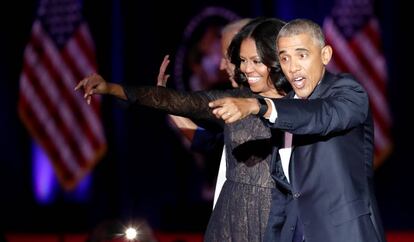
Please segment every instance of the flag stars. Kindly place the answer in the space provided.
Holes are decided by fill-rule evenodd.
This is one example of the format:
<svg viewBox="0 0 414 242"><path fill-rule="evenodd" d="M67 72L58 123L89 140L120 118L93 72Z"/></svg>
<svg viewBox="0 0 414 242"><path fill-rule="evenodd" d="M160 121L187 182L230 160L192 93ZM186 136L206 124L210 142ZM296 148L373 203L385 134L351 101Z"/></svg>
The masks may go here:
<svg viewBox="0 0 414 242"><path fill-rule="evenodd" d="M82 19L80 10L81 8L79 1L61 0L45 0L41 2L41 6L39 9L39 16L42 21L42 23L59 47L63 46L76 28Z"/></svg>
<svg viewBox="0 0 414 242"><path fill-rule="evenodd" d="M373 14L373 10L371 5L370 0L348 0L346 1L340 1L336 7L332 11L332 15L334 20L336 24L343 34L347 39L351 36L363 26L366 24Z"/></svg>

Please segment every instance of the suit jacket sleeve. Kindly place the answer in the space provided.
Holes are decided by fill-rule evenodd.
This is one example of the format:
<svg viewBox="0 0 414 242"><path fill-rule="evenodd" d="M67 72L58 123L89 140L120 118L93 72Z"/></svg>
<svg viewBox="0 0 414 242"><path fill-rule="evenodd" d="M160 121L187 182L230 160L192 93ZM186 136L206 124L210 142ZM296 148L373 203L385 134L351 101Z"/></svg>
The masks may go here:
<svg viewBox="0 0 414 242"><path fill-rule="evenodd" d="M304 100L298 99L272 99L278 113L278 117L275 123L269 125L274 128L279 128L295 134L313 134L326 135L332 132L337 132L355 127L363 123L369 114L369 102L368 95L360 84L352 78L347 76L335 79L324 80L316 87L314 92L309 99Z"/></svg>

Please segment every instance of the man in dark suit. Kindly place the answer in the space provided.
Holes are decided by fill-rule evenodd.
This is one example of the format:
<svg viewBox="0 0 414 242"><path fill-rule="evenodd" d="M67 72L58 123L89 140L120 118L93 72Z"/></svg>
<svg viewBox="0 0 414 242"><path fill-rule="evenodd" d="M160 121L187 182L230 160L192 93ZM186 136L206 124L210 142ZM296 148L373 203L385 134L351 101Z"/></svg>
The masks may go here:
<svg viewBox="0 0 414 242"><path fill-rule="evenodd" d="M271 100L239 99L221 99L210 103L214 113L228 122L233 122L250 114L260 115L267 119L271 128L285 131L285 143L277 144L273 158L272 175L281 191L286 195L286 200L275 199L269 219L268 230L272 237L278 241L335 242L383 242L385 239L373 187L373 138L374 128L369 103L368 95L364 89L351 75L343 74L334 75L325 69L332 56L332 48L326 44L320 26L309 20L297 19L286 24L280 32L276 43L281 67L294 90L284 99Z"/></svg>

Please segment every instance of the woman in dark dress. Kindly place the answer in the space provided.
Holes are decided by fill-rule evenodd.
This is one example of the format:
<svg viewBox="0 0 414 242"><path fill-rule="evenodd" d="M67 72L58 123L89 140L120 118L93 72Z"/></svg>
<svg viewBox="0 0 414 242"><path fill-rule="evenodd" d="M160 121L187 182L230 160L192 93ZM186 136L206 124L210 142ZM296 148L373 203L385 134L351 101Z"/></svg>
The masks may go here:
<svg viewBox="0 0 414 242"><path fill-rule="evenodd" d="M261 242L265 233L271 204L272 193L278 193L273 180L270 175L270 163L272 147L281 136L272 132L259 117L252 116L231 124L225 124L222 120L215 117L208 106L209 102L226 96L247 97L258 97L281 98L289 90L290 86L285 80L280 70L275 47L276 35L285 22L272 18L259 18L253 20L241 29L234 38L228 50L229 55L236 68L236 77L241 84L250 87L232 90L218 91L181 92L163 87L125 87L118 84L106 82L100 75L96 74L87 77L80 82L75 89L83 88L85 92L85 97L89 103L93 94L109 94L137 105L141 105L154 108L172 114L197 119L201 119L219 123L224 128L224 141L226 148L226 180L211 216L206 230L204 240L210 242L226 241L249 242ZM279 203L283 204L283 198L281 194ZM232 116L231 112L226 115Z"/></svg>

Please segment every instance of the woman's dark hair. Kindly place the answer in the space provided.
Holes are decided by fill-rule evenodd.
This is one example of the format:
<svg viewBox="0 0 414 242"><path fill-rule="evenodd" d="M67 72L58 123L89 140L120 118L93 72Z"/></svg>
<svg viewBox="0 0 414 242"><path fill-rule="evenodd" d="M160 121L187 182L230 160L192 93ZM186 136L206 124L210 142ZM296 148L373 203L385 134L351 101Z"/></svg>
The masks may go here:
<svg viewBox="0 0 414 242"><path fill-rule="evenodd" d="M269 68L270 78L278 92L288 93L291 89L289 82L286 79L280 67L280 66L276 50L276 38L281 28L285 25L284 21L274 18L259 17L252 20L241 29L234 37L228 49L228 53L231 61L235 66L235 80L241 85L248 86L246 76L241 72L240 67L241 60L240 59L240 47L243 40L250 38L254 40L255 42L258 54L263 64Z"/></svg>

